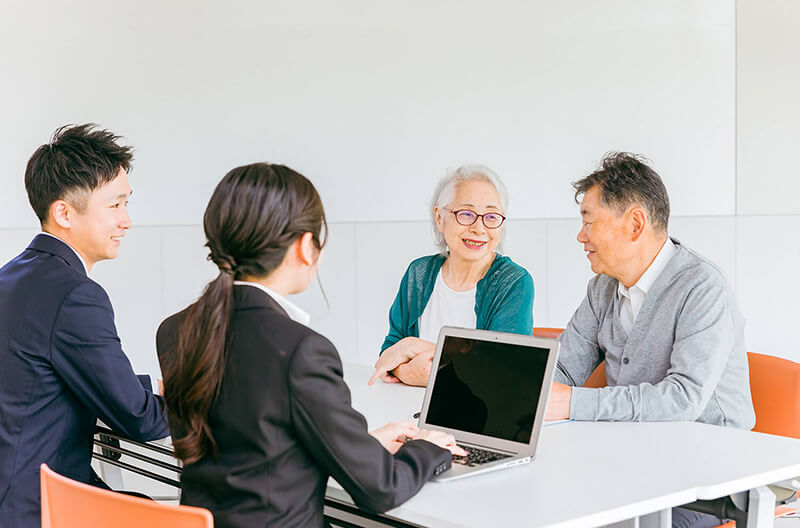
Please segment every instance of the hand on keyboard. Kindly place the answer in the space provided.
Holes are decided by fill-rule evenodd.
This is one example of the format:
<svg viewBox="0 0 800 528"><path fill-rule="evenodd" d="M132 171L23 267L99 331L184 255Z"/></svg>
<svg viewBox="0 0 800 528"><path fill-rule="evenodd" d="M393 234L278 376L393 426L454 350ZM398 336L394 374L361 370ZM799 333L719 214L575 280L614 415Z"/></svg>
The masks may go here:
<svg viewBox="0 0 800 528"><path fill-rule="evenodd" d="M511 455L477 448L468 446L461 446L465 451L467 456L453 456L453 463L455 463L470 466L475 466L484 464L498 460L511 457Z"/></svg>
<svg viewBox="0 0 800 528"><path fill-rule="evenodd" d="M421 439L435 444L442 448L447 449L454 455L459 456L466 456L467 453L461 447L457 445L454 436L440 431L421 429L414 437L414 439Z"/></svg>

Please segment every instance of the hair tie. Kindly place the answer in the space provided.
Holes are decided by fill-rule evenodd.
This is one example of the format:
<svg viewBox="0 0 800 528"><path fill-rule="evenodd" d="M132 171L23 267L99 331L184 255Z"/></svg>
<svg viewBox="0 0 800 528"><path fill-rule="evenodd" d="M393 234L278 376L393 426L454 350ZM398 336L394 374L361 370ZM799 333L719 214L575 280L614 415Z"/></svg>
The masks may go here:
<svg viewBox="0 0 800 528"><path fill-rule="evenodd" d="M207 259L213 262L216 264L220 272L227 275L234 276L236 275L237 267L235 259L233 257L226 255L216 255L212 252L208 255Z"/></svg>

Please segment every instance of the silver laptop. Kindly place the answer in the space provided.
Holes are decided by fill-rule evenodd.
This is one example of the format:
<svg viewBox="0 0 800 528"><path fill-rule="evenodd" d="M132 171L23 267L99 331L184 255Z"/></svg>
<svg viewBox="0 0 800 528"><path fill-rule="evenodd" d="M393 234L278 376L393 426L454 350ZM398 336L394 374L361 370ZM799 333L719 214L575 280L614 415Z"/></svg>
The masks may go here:
<svg viewBox="0 0 800 528"><path fill-rule="evenodd" d="M530 336L443 326L439 336L418 427L440 430L453 434L459 444L469 452L469 457L454 457L452 468L436 477L440 482L530 462L535 456L557 360L558 340Z"/></svg>

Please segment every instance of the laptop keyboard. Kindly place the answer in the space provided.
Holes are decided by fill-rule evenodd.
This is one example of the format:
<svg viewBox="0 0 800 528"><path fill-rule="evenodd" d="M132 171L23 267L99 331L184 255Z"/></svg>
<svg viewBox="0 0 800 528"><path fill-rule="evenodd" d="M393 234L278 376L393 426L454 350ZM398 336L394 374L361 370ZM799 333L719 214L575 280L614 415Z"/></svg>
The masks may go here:
<svg viewBox="0 0 800 528"><path fill-rule="evenodd" d="M469 446L458 445L468 452L467 456L453 456L452 463L459 464L470 466L476 466L511 457L512 455L500 453Z"/></svg>

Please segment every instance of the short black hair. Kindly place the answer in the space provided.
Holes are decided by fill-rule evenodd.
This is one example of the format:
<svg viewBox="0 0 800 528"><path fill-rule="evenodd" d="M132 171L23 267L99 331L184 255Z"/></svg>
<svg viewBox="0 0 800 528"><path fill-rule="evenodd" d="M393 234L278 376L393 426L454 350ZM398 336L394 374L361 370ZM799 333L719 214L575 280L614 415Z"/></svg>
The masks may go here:
<svg viewBox="0 0 800 528"><path fill-rule="evenodd" d="M633 204L641 205L646 211L656 231L667 232L670 211L669 198L662 179L648 164L649 160L640 155L624 152L608 152L602 159L600 168L583 178L573 183L576 201L591 188L597 185L600 190L600 200L603 205L622 213Z"/></svg>
<svg viewBox="0 0 800 528"><path fill-rule="evenodd" d="M133 149L128 146L121 146L116 142L121 138L107 130L97 129L97 125L90 123L79 125L66 125L56 129L49 142L39 147L29 159L25 174L25 186L31 206L42 223L46 222L48 210L52 203L70 196L73 205L82 213L86 206L85 197L89 193L116 178L120 169L129 172L133 158Z"/></svg>

